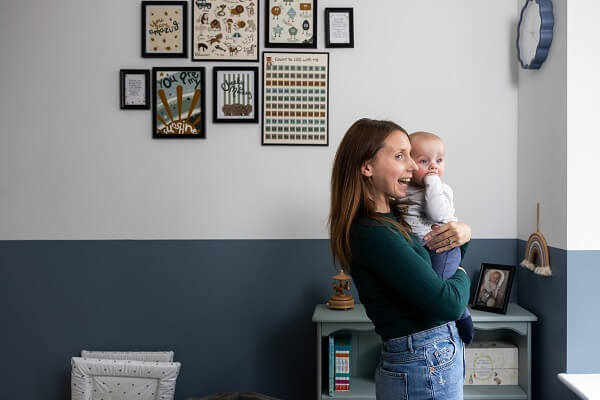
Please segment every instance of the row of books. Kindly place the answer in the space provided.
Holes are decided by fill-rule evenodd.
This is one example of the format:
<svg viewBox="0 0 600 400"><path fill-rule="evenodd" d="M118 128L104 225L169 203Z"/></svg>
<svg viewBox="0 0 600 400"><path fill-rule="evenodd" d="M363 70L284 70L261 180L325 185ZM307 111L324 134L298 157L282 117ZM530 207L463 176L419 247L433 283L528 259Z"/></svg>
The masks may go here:
<svg viewBox="0 0 600 400"><path fill-rule="evenodd" d="M334 396L335 392L349 392L350 386L351 334L336 334L329 336L329 384L328 391L330 396Z"/></svg>

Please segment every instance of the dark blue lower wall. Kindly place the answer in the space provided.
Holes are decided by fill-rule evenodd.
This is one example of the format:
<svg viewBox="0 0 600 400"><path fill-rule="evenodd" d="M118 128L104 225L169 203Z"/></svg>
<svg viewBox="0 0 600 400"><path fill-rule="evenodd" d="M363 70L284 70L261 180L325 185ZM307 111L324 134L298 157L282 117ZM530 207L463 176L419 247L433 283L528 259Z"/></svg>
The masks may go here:
<svg viewBox="0 0 600 400"><path fill-rule="evenodd" d="M518 297L520 305L532 312L538 317L538 321L533 324L532 341L532 396L534 400L574 400L578 398L557 380L557 373L566 372L567 346L567 251L550 247L550 260L553 276L549 277L539 276L524 268L520 267L518 277L519 284ZM519 263L523 258L526 242L519 240L518 245Z"/></svg>
<svg viewBox="0 0 600 400"><path fill-rule="evenodd" d="M332 261L327 240L217 240L209 241L0 241L0 338L4 351L0 372L5 398L63 400L70 397L69 359L84 349L115 350L173 350L182 367L176 390L176 399L225 391L255 391L286 399L313 399L315 389L315 331L311 318L315 304L325 302L331 292ZM551 347L553 335L564 342L565 319L558 303L565 301L566 279L560 272L549 282L536 277L523 277L521 270L510 297L543 318L534 332L534 389L537 399L566 399L562 396L539 397L546 391L546 362L562 366L565 348ZM472 279L476 279L481 262L516 265L517 261L517 240L478 240L472 242L463 263Z"/></svg>
<svg viewBox="0 0 600 400"><path fill-rule="evenodd" d="M146 350L173 350L182 367L176 390L176 399L181 400L190 396L237 390L260 392L283 398L306 399L314 395L315 333L311 318L315 304L324 302L330 291L330 277L334 274L327 240L254 240L220 241L28 241L0 242L0 302L2 321L1 339L4 361L0 366L3 394L7 399L70 399L70 357L78 355L81 349Z"/></svg>

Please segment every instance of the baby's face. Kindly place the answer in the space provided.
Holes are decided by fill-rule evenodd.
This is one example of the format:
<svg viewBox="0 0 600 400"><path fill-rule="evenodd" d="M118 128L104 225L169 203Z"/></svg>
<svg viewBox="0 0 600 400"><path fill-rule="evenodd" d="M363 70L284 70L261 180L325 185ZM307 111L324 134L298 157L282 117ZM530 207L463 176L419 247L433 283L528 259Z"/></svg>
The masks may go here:
<svg viewBox="0 0 600 400"><path fill-rule="evenodd" d="M495 272L491 274L490 281L495 284L497 284L499 282L500 278L500 273L496 272Z"/></svg>
<svg viewBox="0 0 600 400"><path fill-rule="evenodd" d="M424 186L424 180L425 176L432 175L443 176L445 164L444 145L442 141L438 139L428 138L417 138L411 142L412 147L411 156L417 165L417 169L413 174L413 182L420 186Z"/></svg>

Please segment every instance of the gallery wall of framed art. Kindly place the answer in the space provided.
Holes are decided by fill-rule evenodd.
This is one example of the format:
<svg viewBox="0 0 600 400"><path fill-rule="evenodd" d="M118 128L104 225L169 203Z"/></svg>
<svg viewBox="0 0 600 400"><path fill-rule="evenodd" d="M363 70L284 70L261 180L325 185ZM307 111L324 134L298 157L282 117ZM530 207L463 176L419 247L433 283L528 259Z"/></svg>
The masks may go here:
<svg viewBox="0 0 600 400"><path fill-rule="evenodd" d="M131 68L120 70L120 108L124 110L133 109L152 109L152 138L207 138L206 98L212 99L212 124L260 123L261 145L329 146L329 70L330 54L326 52L303 52L296 49L317 49L318 0L197 0L181 1L145 0L141 2L141 58L189 58L191 65L173 66L154 66L150 69ZM326 8L324 14L325 48L354 48L353 8ZM235 62L258 63L261 52L258 34L262 12L264 20L264 48L260 66L242 66L212 65L212 85L206 85L206 65L193 66L200 62ZM269 48L292 50L270 51Z"/></svg>

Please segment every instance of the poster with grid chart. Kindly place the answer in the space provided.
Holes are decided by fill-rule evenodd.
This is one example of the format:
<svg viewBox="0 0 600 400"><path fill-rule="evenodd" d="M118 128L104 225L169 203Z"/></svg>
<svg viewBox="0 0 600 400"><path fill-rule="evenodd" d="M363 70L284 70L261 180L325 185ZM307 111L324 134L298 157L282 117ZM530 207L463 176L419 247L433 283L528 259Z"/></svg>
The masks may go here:
<svg viewBox="0 0 600 400"><path fill-rule="evenodd" d="M263 52L262 141L262 145L328 145L328 110L329 88L329 53L273 52Z"/></svg>

